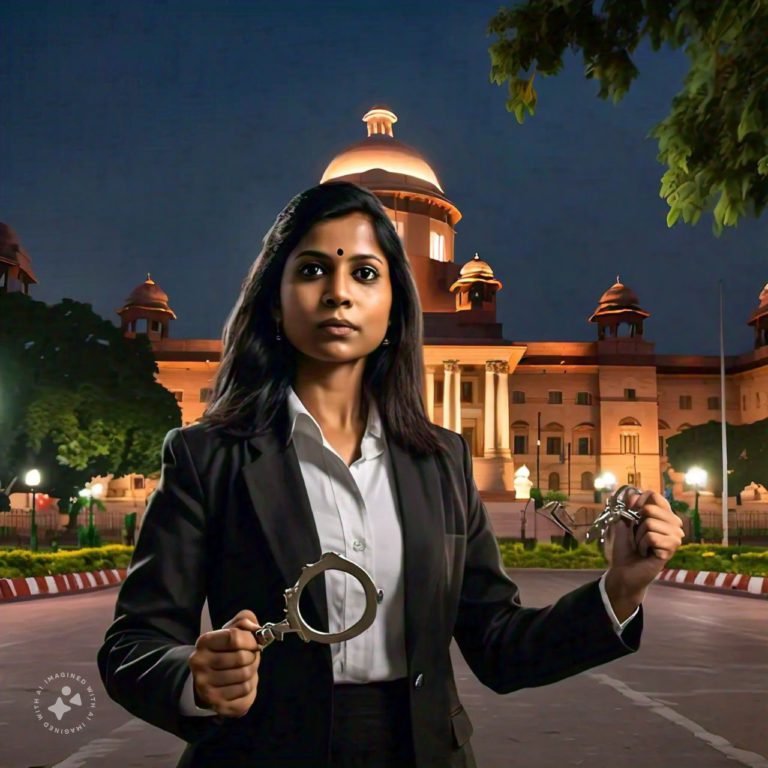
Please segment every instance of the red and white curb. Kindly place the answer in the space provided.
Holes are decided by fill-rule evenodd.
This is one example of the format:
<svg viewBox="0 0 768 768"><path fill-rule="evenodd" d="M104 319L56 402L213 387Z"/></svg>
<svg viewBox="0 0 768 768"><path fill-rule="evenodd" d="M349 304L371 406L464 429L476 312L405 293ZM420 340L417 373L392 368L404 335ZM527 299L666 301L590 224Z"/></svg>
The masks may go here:
<svg viewBox="0 0 768 768"><path fill-rule="evenodd" d="M702 587L709 587L747 592L758 595L768 595L768 577L740 574L703 571L691 571L680 569L663 569L657 577L657 580L672 583L694 585Z"/></svg>
<svg viewBox="0 0 768 768"><path fill-rule="evenodd" d="M125 580L127 568L117 568L90 572L14 578L0 578L0 602L35 597L42 597L58 594L70 593L118 584Z"/></svg>

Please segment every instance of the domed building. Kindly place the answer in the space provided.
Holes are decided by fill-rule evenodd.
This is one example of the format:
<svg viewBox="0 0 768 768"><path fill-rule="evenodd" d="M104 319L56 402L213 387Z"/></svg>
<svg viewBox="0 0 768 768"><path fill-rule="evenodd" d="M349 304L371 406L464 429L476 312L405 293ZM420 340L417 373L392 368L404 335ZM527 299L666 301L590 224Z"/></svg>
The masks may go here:
<svg viewBox="0 0 768 768"><path fill-rule="evenodd" d="M514 341L507 338L496 316L497 297L504 286L490 259L464 255L455 230L462 216L430 158L395 137L396 114L380 104L362 115L367 135L341 149L329 162L320 180L346 179L366 187L378 196L403 242L419 290L424 322L425 403L431 420L464 436L472 452L474 477L498 536L519 536L523 501L515 498L515 471L530 472L530 482L544 491L564 491L575 505L596 505L595 479L608 470L617 481L659 491L671 484L677 498L687 498L681 474L669 470L666 440L693 425L721 419L719 357L709 355L659 355L646 335L647 313L636 292L619 280L602 293L592 314L583 318L597 327L592 341ZM173 339L170 330L175 316L166 293L148 276L117 311L125 334L147 333L152 343L161 381L177 398L187 425L203 414L221 352L220 339ZM726 414L728 423L741 424L768 418L768 284L748 321L755 329L755 349L726 359ZM35 282L28 261L19 256L20 246L3 263L18 264L15 280ZM544 540L560 532L536 514L527 531ZM19 243L7 234L0 230L0 243ZM704 525L717 525L717 514L708 522L703 511Z"/></svg>

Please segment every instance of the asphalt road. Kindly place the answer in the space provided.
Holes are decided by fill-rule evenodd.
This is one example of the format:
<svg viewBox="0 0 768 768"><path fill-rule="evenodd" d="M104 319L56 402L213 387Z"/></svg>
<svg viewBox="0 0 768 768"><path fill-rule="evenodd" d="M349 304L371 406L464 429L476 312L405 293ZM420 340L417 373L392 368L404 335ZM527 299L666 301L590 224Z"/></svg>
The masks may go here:
<svg viewBox="0 0 768 768"><path fill-rule="evenodd" d="M555 684L499 696L477 682L454 645L454 664L460 695L475 727L472 741L480 768L561 768L568 766L639 768L670 766L677 768L768 768L768 601L654 585L645 599L646 622L640 652ZM94 660L112 616L117 588L97 592L0 605L0 767L117 768L174 767L185 745L176 738L137 719L106 696ZM581 584L598 577L599 573L513 571L525 605L544 606ZM58 720L46 710L58 699L69 708ZM202 629L210 627L206 610ZM62 732L66 722L73 732Z"/></svg>

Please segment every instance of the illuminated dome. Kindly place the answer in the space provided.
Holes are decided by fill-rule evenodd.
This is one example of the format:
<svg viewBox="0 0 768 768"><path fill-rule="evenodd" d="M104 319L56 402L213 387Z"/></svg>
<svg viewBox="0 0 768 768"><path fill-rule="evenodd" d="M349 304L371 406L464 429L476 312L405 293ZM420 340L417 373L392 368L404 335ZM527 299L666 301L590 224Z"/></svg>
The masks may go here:
<svg viewBox="0 0 768 768"><path fill-rule="evenodd" d="M401 181L426 191L435 191L443 196L444 192L434 171L418 151L394 138L392 126L398 119L394 113L383 107L374 107L361 118L367 124L368 138L348 147L334 158L327 167L321 179L321 183L333 179L337 179L360 175L373 170L382 170L395 176L403 177Z"/></svg>
<svg viewBox="0 0 768 768"><path fill-rule="evenodd" d="M757 309L753 311L748 322L749 325L753 325L762 317L768 315L768 283L763 288L759 296L759 305Z"/></svg>
<svg viewBox="0 0 768 768"><path fill-rule="evenodd" d="M153 281L148 272L146 281L141 284L134 289L126 300L122 309L117 312L122 312L129 308L148 309L159 310L168 313L173 319L177 318L168 305L168 295Z"/></svg>
<svg viewBox="0 0 768 768"><path fill-rule="evenodd" d="M462 266L459 278L450 286L450 290L453 291L462 285L480 282L495 286L499 289L503 287L501 282L495 279L493 271L488 263L480 259L478 253L475 253L474 258Z"/></svg>
<svg viewBox="0 0 768 768"><path fill-rule="evenodd" d="M588 320L595 323L598 317L614 314L631 313L647 317L651 315L640 308L638 296L629 288L621 283L617 275L616 283L609 288L602 296L594 313Z"/></svg>
<svg viewBox="0 0 768 768"><path fill-rule="evenodd" d="M22 246L16 234L10 226L4 223L0 222L0 265L5 265L8 267L18 268L19 272L27 276L27 283L36 283L38 282L32 270L30 257Z"/></svg>

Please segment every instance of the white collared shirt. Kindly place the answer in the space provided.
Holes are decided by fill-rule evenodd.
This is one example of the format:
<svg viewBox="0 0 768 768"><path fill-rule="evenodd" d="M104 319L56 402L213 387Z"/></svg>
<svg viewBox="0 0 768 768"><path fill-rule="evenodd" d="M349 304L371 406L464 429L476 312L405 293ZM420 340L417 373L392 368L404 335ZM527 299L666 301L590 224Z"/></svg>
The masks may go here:
<svg viewBox="0 0 768 768"><path fill-rule="evenodd" d="M407 676L404 616L403 538L393 474L386 438L375 402L370 403L366 427L361 444L361 456L349 466L325 438L319 425L290 386L288 400L289 427L316 524L322 552L336 552L365 568L381 592L376 619L371 627L357 637L330 645L335 683L363 683L396 679ZM365 609L365 598L362 586L350 574L328 569L325 574L329 632L335 633L355 623ZM216 714L214 710L195 706L190 673L181 698L182 713L188 715ZM621 624L616 617L606 593L604 572L599 583L604 605L618 634L634 618L638 609Z"/></svg>

